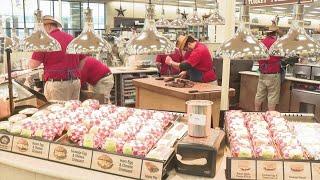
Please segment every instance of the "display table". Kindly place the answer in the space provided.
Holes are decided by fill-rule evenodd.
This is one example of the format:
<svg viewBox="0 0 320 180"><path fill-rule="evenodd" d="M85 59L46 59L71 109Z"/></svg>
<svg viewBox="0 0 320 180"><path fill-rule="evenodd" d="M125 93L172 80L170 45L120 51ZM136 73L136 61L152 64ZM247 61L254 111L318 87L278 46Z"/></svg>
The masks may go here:
<svg viewBox="0 0 320 180"><path fill-rule="evenodd" d="M221 87L217 86L207 83L195 83L195 86L192 88L177 88L166 86L164 81L156 80L153 78L144 78L142 79L137 79L133 80L133 83L136 88L136 108L147 109L162 110L167 111L186 112L187 110L186 101L191 100L209 100L213 102L212 109L212 123L213 127L218 127L219 125L220 108L221 94ZM229 96L234 96L235 92L234 89L230 89ZM189 93L190 90L197 90L200 92L194 93Z"/></svg>

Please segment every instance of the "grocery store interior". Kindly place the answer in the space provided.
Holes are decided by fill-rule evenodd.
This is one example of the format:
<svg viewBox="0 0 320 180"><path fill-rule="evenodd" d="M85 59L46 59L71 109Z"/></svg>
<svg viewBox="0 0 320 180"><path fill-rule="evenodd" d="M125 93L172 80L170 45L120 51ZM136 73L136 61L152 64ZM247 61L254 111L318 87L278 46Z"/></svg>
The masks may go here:
<svg viewBox="0 0 320 180"><path fill-rule="evenodd" d="M21 0L1 0L0 11L0 180L48 180L153 179L183 180L188 179L231 179L288 180L293 179L320 180L320 0Z"/></svg>

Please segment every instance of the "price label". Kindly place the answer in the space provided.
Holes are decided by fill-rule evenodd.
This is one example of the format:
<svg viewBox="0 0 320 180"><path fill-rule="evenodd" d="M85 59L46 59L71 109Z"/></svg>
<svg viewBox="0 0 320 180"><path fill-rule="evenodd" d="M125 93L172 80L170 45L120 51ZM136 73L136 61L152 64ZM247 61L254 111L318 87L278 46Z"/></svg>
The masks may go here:
<svg viewBox="0 0 320 180"><path fill-rule="evenodd" d="M189 123L196 125L205 126L206 124L206 115L200 114L190 114L189 117Z"/></svg>
<svg viewBox="0 0 320 180"><path fill-rule="evenodd" d="M256 161L254 160L244 160L232 159L231 162L231 179L248 179L246 180L256 179Z"/></svg>
<svg viewBox="0 0 320 180"><path fill-rule="evenodd" d="M283 162L281 161L257 161L257 179L262 180L283 180Z"/></svg>
<svg viewBox="0 0 320 180"><path fill-rule="evenodd" d="M311 163L312 173L312 175L313 179L318 180L316 179L320 179L320 163Z"/></svg>
<svg viewBox="0 0 320 180"><path fill-rule="evenodd" d="M159 162L150 161L144 160L143 163L142 168L141 179L150 180L161 180L162 178L162 174L163 164Z"/></svg>
<svg viewBox="0 0 320 180"><path fill-rule="evenodd" d="M74 165L82 167L90 168L91 165L92 151L90 150L79 148L68 146L66 146L58 144L54 144L52 143L50 147L49 159L55 161L62 162L68 164Z"/></svg>
<svg viewBox="0 0 320 180"><path fill-rule="evenodd" d="M0 149L3 150L7 151L11 151L12 145L13 136L11 135L4 134L0 134Z"/></svg>
<svg viewBox="0 0 320 180"><path fill-rule="evenodd" d="M97 170L110 173L116 174L139 179L141 174L141 170L142 160L140 159L132 158L118 155L105 153L96 151L93 151L92 162L91 169Z"/></svg>
<svg viewBox="0 0 320 180"><path fill-rule="evenodd" d="M311 179L311 171L310 162L299 162L289 161L285 161L284 164L284 173L285 171L284 179L287 180L304 180Z"/></svg>
<svg viewBox="0 0 320 180"><path fill-rule="evenodd" d="M14 136L13 142L12 151L18 153L27 155L37 157L44 159L48 159L49 149L50 144L47 142L31 139Z"/></svg>

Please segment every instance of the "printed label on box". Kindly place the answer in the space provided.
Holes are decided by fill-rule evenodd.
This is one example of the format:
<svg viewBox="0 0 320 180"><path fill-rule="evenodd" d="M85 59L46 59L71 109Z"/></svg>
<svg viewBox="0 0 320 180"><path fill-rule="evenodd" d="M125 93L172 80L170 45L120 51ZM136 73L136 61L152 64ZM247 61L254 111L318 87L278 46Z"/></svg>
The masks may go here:
<svg viewBox="0 0 320 180"><path fill-rule="evenodd" d="M316 179L320 179L320 163L311 163L312 171L312 175L313 179L318 180Z"/></svg>
<svg viewBox="0 0 320 180"><path fill-rule="evenodd" d="M141 179L150 180L161 180L162 178L163 163L159 162L150 161L146 160L143 160L142 171L141 175Z"/></svg>
<svg viewBox="0 0 320 180"><path fill-rule="evenodd" d="M7 151L11 151L12 147L13 140L13 136L11 135L4 134L0 134L0 149L3 150Z"/></svg>
<svg viewBox="0 0 320 180"><path fill-rule="evenodd" d="M37 157L44 159L48 159L49 147L49 142L47 142L31 139L20 137L15 136L13 140L12 151L18 153L32 156Z"/></svg>
<svg viewBox="0 0 320 180"><path fill-rule="evenodd" d="M120 175L135 178L140 178L141 172L141 168L142 160L140 159L132 158L118 155L105 153L96 151L93 151L93 153L91 169L97 170L101 171Z"/></svg>
<svg viewBox="0 0 320 180"><path fill-rule="evenodd" d="M250 180L252 179L256 179L256 161L254 160L242 160L232 159L231 162L231 179L246 179Z"/></svg>
<svg viewBox="0 0 320 180"><path fill-rule="evenodd" d="M281 161L257 161L257 179L262 180L283 180L283 162Z"/></svg>
<svg viewBox="0 0 320 180"><path fill-rule="evenodd" d="M205 126L206 124L206 115L200 114L190 114L189 117L189 123L196 125Z"/></svg>
<svg viewBox="0 0 320 180"><path fill-rule="evenodd" d="M286 180L306 180L311 179L311 173L310 162L295 162L285 161L284 164L284 173L285 171L284 178Z"/></svg>
<svg viewBox="0 0 320 180"><path fill-rule="evenodd" d="M50 147L50 150L49 159L55 161L62 162L68 164L74 165L82 167L90 168L92 155L92 151L90 150L79 148L68 146L66 146L58 144L54 144L52 143Z"/></svg>

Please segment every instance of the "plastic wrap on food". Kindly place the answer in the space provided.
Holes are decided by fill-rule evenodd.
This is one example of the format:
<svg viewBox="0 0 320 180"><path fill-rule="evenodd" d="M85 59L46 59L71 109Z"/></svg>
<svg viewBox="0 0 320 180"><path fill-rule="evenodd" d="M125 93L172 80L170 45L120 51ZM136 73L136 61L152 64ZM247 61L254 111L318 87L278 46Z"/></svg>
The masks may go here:
<svg viewBox="0 0 320 180"><path fill-rule="evenodd" d="M79 146L83 146L84 147L100 149L105 141L104 139L92 134L86 134L80 139L79 144Z"/></svg>
<svg viewBox="0 0 320 180"><path fill-rule="evenodd" d="M67 100L64 106L65 108L71 110L75 110L80 107L82 103L80 102L82 101L76 100L69 100L68 102Z"/></svg>
<svg viewBox="0 0 320 180"><path fill-rule="evenodd" d="M302 147L297 145L298 146L287 146L282 149L281 152L284 159L294 159L298 160L305 159L304 152L303 148Z"/></svg>
<svg viewBox="0 0 320 180"><path fill-rule="evenodd" d="M27 115L23 114L18 114L14 115L8 118L8 121L11 123L15 123L24 119L27 118Z"/></svg>
<svg viewBox="0 0 320 180"><path fill-rule="evenodd" d="M111 114L115 112L117 108L117 106L113 105L101 105L99 109L99 111L105 115Z"/></svg>
<svg viewBox="0 0 320 180"><path fill-rule="evenodd" d="M0 130L8 131L6 130L10 129L11 123L8 121L1 121L0 124Z"/></svg>
<svg viewBox="0 0 320 180"><path fill-rule="evenodd" d="M123 152L123 147L126 142L122 139L116 138L106 138L104 144L103 142L103 146L102 149L108 152L117 153L122 154Z"/></svg>
<svg viewBox="0 0 320 180"><path fill-rule="evenodd" d="M84 101L81 106L87 108L87 107L91 107L92 109L96 109L96 110L100 108L100 104L98 100L94 99L88 99Z"/></svg>
<svg viewBox="0 0 320 180"><path fill-rule="evenodd" d="M269 159L276 159L277 157L277 151L273 145L264 145L262 146L257 146L254 148L255 152L255 156L258 158Z"/></svg>
<svg viewBox="0 0 320 180"><path fill-rule="evenodd" d="M67 134L68 138L73 142L77 143L88 131L87 127L81 124L77 124L79 125L72 125L70 126L68 131Z"/></svg>
<svg viewBox="0 0 320 180"><path fill-rule="evenodd" d="M130 155L138 156L143 157L148 153L149 149L148 145L144 142L143 142L136 140L132 140L132 141L125 143L123 147L123 154Z"/></svg>
<svg viewBox="0 0 320 180"><path fill-rule="evenodd" d="M64 105L60 104L53 104L49 106L46 108L46 109L52 112L58 112L64 110L65 110Z"/></svg>
<svg viewBox="0 0 320 180"><path fill-rule="evenodd" d="M232 146L231 151L232 156L234 157L249 158L253 158L254 156L253 151L251 147L241 146Z"/></svg>

